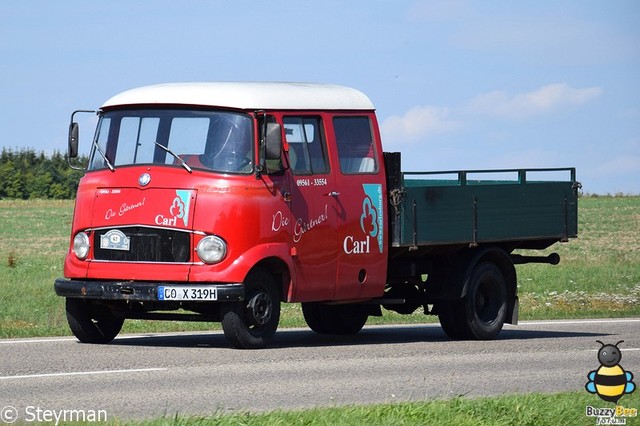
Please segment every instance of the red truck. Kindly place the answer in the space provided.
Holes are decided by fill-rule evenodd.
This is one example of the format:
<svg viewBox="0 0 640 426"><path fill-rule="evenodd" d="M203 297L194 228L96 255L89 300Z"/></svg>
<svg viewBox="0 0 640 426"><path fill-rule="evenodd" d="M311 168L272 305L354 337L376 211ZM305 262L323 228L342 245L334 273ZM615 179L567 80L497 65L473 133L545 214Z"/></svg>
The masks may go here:
<svg viewBox="0 0 640 426"><path fill-rule="evenodd" d="M106 343L117 337L125 319L175 320L220 322L230 345L239 348L262 348L270 342L279 324L281 302L300 302L308 326L317 333L356 334L371 315L382 315L381 307L407 315L422 307L425 314L437 315L445 332L454 339L495 339L505 322L517 324L518 304L515 264L530 262L557 264L559 256L522 256L522 249L542 249L577 235L577 198L579 185L573 168L402 173L399 153L384 153L373 104L366 95L352 88L324 84L219 82L157 85L133 89L114 96L102 105L86 171L79 183L73 218L70 246L64 265L64 278L55 279L55 292L66 299L66 314L71 331L81 342ZM73 120L78 110L72 114L69 135L69 158L78 153L78 124Z"/></svg>

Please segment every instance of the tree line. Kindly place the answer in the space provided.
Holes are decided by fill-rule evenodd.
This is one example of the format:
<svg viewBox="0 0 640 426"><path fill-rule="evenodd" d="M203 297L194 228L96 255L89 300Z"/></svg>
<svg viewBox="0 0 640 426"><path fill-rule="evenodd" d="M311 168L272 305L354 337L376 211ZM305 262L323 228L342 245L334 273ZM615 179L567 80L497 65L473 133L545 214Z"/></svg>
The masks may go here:
<svg viewBox="0 0 640 426"><path fill-rule="evenodd" d="M78 182L83 172L72 169L69 165L65 156L57 151L49 156L42 152L38 153L31 149L23 149L15 151L10 149L3 148L0 157L0 199L6 198L13 199L28 199L32 198L47 199L71 199L75 198ZM84 156L72 160L71 164L83 168L89 160Z"/></svg>

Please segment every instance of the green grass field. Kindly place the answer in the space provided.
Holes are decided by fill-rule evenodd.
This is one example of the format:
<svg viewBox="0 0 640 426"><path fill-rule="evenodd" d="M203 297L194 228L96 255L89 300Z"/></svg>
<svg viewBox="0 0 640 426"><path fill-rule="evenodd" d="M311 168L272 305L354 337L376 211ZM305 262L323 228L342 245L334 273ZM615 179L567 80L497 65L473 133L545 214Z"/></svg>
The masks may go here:
<svg viewBox="0 0 640 426"><path fill-rule="evenodd" d="M558 244L540 254L556 251L563 258L559 266L529 264L518 266L521 318L526 319L640 316L640 197L585 197L580 200L579 219L579 238L565 244ZM596 419L585 416L586 405L601 407L606 406L585 391L550 395L533 394L474 399L458 398L454 400L323 408L301 411L277 411L265 414L216 412L207 417L168 417L145 422L124 422L110 418L110 424L181 425L288 425L293 424L316 425L412 425L435 424L478 425L596 425ZM65 319L63 299L53 293L53 279L62 276L62 263L68 247L73 201L0 201L0 338L70 335ZM216 328L215 324L197 323L127 321L124 332L184 331ZM404 316L385 311L385 317L371 319L368 323L433 322L434 318L419 313ZM282 327L305 325L298 304L283 306ZM623 400L626 407L640 408L640 393L636 392ZM640 424L640 417L626 419L628 424Z"/></svg>
<svg viewBox="0 0 640 426"><path fill-rule="evenodd" d="M586 416L586 406L614 408L613 406L599 403L594 397L586 392L567 392L558 394L532 394L471 399L461 398L445 401L413 402L367 406L356 406L321 408L301 411L278 411L262 414L240 413L217 413L208 417L178 417L158 419L149 422L135 423L149 426L180 425L253 426L294 425L323 426L348 425L365 425L369 426L386 425L400 426L405 425L506 426L585 425L596 425L596 418ZM632 395L619 402L626 408L637 408L640 404L640 396ZM640 417L625 417L627 426L640 423Z"/></svg>
<svg viewBox="0 0 640 426"><path fill-rule="evenodd" d="M518 266L521 319L606 317L640 316L640 197L586 197L579 200L579 237L568 243L555 245L541 254L557 251L562 259L560 265L554 266L535 264ZM54 295L53 282L56 277L61 277L64 257L68 247L73 205L73 201L36 200L20 201L0 200L0 338L69 335L65 317L63 299ZM217 328L218 324L170 322L126 321L124 332L190 331ZM383 318L371 318L369 324L434 322L434 318L418 312L411 315L399 315L385 310ZM283 305L282 327L305 326L298 303Z"/></svg>

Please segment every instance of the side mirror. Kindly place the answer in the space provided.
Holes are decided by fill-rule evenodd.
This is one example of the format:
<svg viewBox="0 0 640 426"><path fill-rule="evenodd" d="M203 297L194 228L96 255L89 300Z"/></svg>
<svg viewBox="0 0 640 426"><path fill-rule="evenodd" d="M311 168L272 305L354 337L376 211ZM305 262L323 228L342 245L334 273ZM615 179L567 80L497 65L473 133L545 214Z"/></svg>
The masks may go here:
<svg viewBox="0 0 640 426"><path fill-rule="evenodd" d="M78 144L79 130L79 126L77 122L73 122L69 125L68 148L68 158L76 158L78 155Z"/></svg>
<svg viewBox="0 0 640 426"><path fill-rule="evenodd" d="M281 128L278 123L267 123L265 142L266 147L265 152L265 160L278 160L281 158L282 144L282 137Z"/></svg>
<svg viewBox="0 0 640 426"><path fill-rule="evenodd" d="M79 127L78 123L74 121L75 114L80 113L94 113L97 111L91 110L75 110L71 115L70 123L69 127L68 144L68 157L69 159L78 157L79 135Z"/></svg>

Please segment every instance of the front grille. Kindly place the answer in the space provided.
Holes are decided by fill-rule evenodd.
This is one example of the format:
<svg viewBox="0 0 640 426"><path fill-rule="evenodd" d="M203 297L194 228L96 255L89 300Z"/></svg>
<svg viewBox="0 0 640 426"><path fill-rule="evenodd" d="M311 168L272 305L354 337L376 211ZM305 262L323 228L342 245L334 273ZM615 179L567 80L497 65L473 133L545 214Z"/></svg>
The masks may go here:
<svg viewBox="0 0 640 426"><path fill-rule="evenodd" d="M94 257L97 260L127 262L188 262L190 258L190 234L187 232L156 228L138 227L124 227L120 228L100 229L95 231L93 239ZM129 238L129 250L117 250L100 247L101 237L113 229L119 230Z"/></svg>

